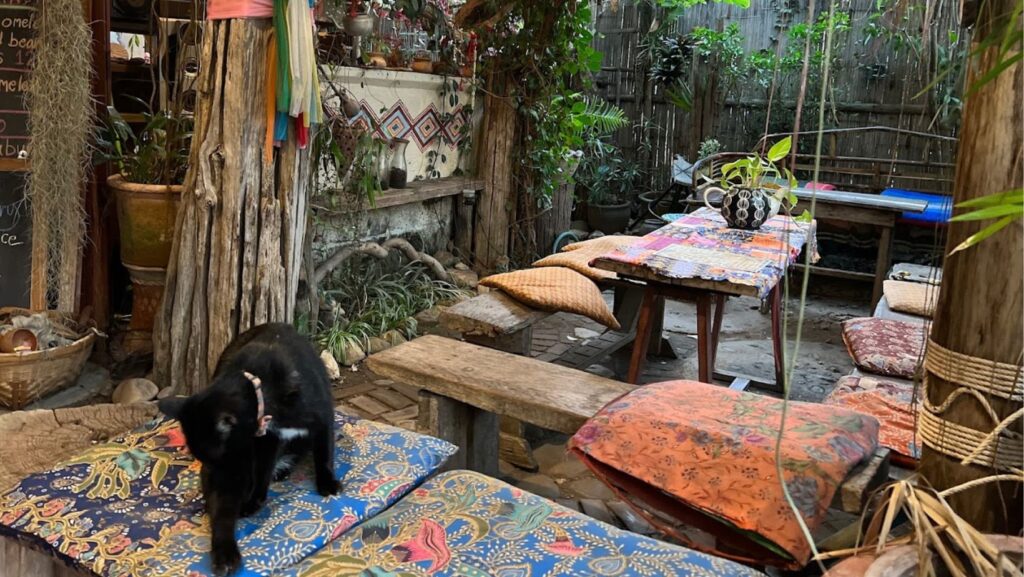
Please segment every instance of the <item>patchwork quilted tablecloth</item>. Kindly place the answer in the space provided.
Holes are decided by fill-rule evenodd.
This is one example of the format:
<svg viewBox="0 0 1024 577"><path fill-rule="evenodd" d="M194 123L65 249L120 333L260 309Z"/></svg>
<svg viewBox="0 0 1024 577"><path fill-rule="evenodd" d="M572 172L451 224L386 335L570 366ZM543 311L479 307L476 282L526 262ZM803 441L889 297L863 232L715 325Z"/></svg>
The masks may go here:
<svg viewBox="0 0 1024 577"><path fill-rule="evenodd" d="M646 269L667 279L704 279L754 287L759 298L765 298L778 283L788 266L796 260L806 244L812 252L812 262L817 261L817 253L814 223L800 223L787 216L776 216L768 221L757 231L729 228L718 211L702 208L642 237L638 242L607 253L602 258Z"/></svg>
<svg viewBox="0 0 1024 577"><path fill-rule="evenodd" d="M67 562L106 577L202 576L209 574L209 526L200 492L199 465L189 454L178 422L164 420L153 422L121 438L97 446L47 472L27 478L0 497L0 535L46 545ZM311 463L300 464L288 481L272 484L267 504L255 516L239 521L236 532L244 563L243 576L265 575L297 563L346 530L388 507L438 468L456 449L440 440L384 425L336 414L337 447L335 469L344 486L343 494L326 499L315 493Z"/></svg>
<svg viewBox="0 0 1024 577"><path fill-rule="evenodd" d="M457 470L429 480L385 512L346 533L300 565L280 573L281 577L415 577L419 576L500 577L607 576L660 577L687 576L752 576L761 574L742 565L622 531L481 474Z"/></svg>

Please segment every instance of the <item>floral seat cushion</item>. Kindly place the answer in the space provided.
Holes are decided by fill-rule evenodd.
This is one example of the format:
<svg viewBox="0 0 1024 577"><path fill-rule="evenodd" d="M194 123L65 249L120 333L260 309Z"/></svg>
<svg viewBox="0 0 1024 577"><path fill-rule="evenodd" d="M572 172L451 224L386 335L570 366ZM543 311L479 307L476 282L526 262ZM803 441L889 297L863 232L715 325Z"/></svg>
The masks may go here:
<svg viewBox="0 0 1024 577"><path fill-rule="evenodd" d="M300 564L281 573L281 577L398 576L522 577L591 576L609 575L646 577L705 576L753 576L762 574L741 565L611 527L489 477L468 471L453 471L427 481L388 510L355 528Z"/></svg>
<svg viewBox="0 0 1024 577"><path fill-rule="evenodd" d="M894 461L912 467L920 457L920 446L915 437L916 424L915 412L920 403L921 398L916 398L914 382L866 375L850 375L840 378L835 388L824 401L827 404L844 407L876 418L880 423L879 444L895 452Z"/></svg>
<svg viewBox="0 0 1024 577"><path fill-rule="evenodd" d="M198 462L188 453L178 421L158 420L108 443L98 445L46 473L31 476L0 496L0 534L45 547L69 564L104 577L183 576L198 577L210 574L209 551L209 522L203 511ZM272 484L267 504L255 515L239 521L236 533L244 564L241 576L267 575L299 562L344 531L391 505L435 470L456 450L444 441L336 413L337 448L334 468L343 485L343 494L325 499L315 492L310 464L300 464L288 481Z"/></svg>
<svg viewBox="0 0 1024 577"><path fill-rule="evenodd" d="M574 435L569 447L605 482L657 527L688 545L740 560L797 569L808 562L811 550L782 490L776 463L781 461L783 478L802 519L812 530L822 522L836 490L851 470L875 452L879 425L875 419L845 409L812 403L790 402L778 461L776 457L776 439L779 434L783 403L778 399L692 381L675 381L644 386L607 405ZM684 526L697 528L718 538L716 546L695 542Z"/></svg>
<svg viewBox="0 0 1024 577"><path fill-rule="evenodd" d="M870 317L851 319L843 323L843 339L854 362L859 368L874 374L907 378L913 378L923 357L927 328L924 324L907 322L896 320Z"/></svg>

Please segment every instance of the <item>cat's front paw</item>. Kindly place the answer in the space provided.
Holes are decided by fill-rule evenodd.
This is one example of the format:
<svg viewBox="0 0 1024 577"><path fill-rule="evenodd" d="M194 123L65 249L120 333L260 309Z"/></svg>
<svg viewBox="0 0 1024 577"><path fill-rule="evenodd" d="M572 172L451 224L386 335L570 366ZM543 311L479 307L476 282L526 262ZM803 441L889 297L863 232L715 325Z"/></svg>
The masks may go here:
<svg viewBox="0 0 1024 577"><path fill-rule="evenodd" d="M320 495L324 497L328 497L333 495L337 495L341 490L341 483L332 476L318 476L316 480L317 490Z"/></svg>
<svg viewBox="0 0 1024 577"><path fill-rule="evenodd" d="M211 554L214 574L219 577L225 577L238 571L242 565L241 555L236 543L233 541L229 541L214 545Z"/></svg>

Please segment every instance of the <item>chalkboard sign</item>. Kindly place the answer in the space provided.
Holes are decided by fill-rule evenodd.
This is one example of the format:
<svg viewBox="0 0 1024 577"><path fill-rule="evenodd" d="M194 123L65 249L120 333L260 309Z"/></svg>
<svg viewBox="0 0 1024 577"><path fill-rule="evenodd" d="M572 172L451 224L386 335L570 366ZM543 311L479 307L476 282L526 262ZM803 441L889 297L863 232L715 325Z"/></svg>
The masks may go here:
<svg viewBox="0 0 1024 577"><path fill-rule="evenodd" d="M0 307L13 306L28 308L30 304L32 281L32 263L31 220L29 206L25 196L26 172L20 171L0 172Z"/></svg>
<svg viewBox="0 0 1024 577"><path fill-rule="evenodd" d="M35 44L34 32L37 0L0 0L0 158L16 158L27 146L30 138L27 124L28 114L25 103L29 71L33 63Z"/></svg>

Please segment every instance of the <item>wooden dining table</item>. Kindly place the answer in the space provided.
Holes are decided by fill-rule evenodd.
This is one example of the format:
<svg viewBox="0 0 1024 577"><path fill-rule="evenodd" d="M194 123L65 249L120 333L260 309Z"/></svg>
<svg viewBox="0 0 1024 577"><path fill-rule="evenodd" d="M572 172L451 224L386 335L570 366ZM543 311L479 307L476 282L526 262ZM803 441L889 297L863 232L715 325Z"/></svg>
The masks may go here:
<svg viewBox="0 0 1024 577"><path fill-rule="evenodd" d="M711 384L715 378L732 379L732 388L741 389L751 385L780 391L783 382L784 356L781 326L783 280L788 269L805 249L810 251L812 264L817 260L814 222L801 223L788 216L775 216L755 231L729 228L717 210L702 208L644 236L636 243L602 255L591 262L592 266L644 284L644 294L638 318L627 382L637 384L644 365L655 320L654 312L664 310L657 305L666 298L696 303L697 324L698 380ZM769 303L775 372L773 380L725 371L716 372L715 364L726 299L731 296L753 296Z"/></svg>

